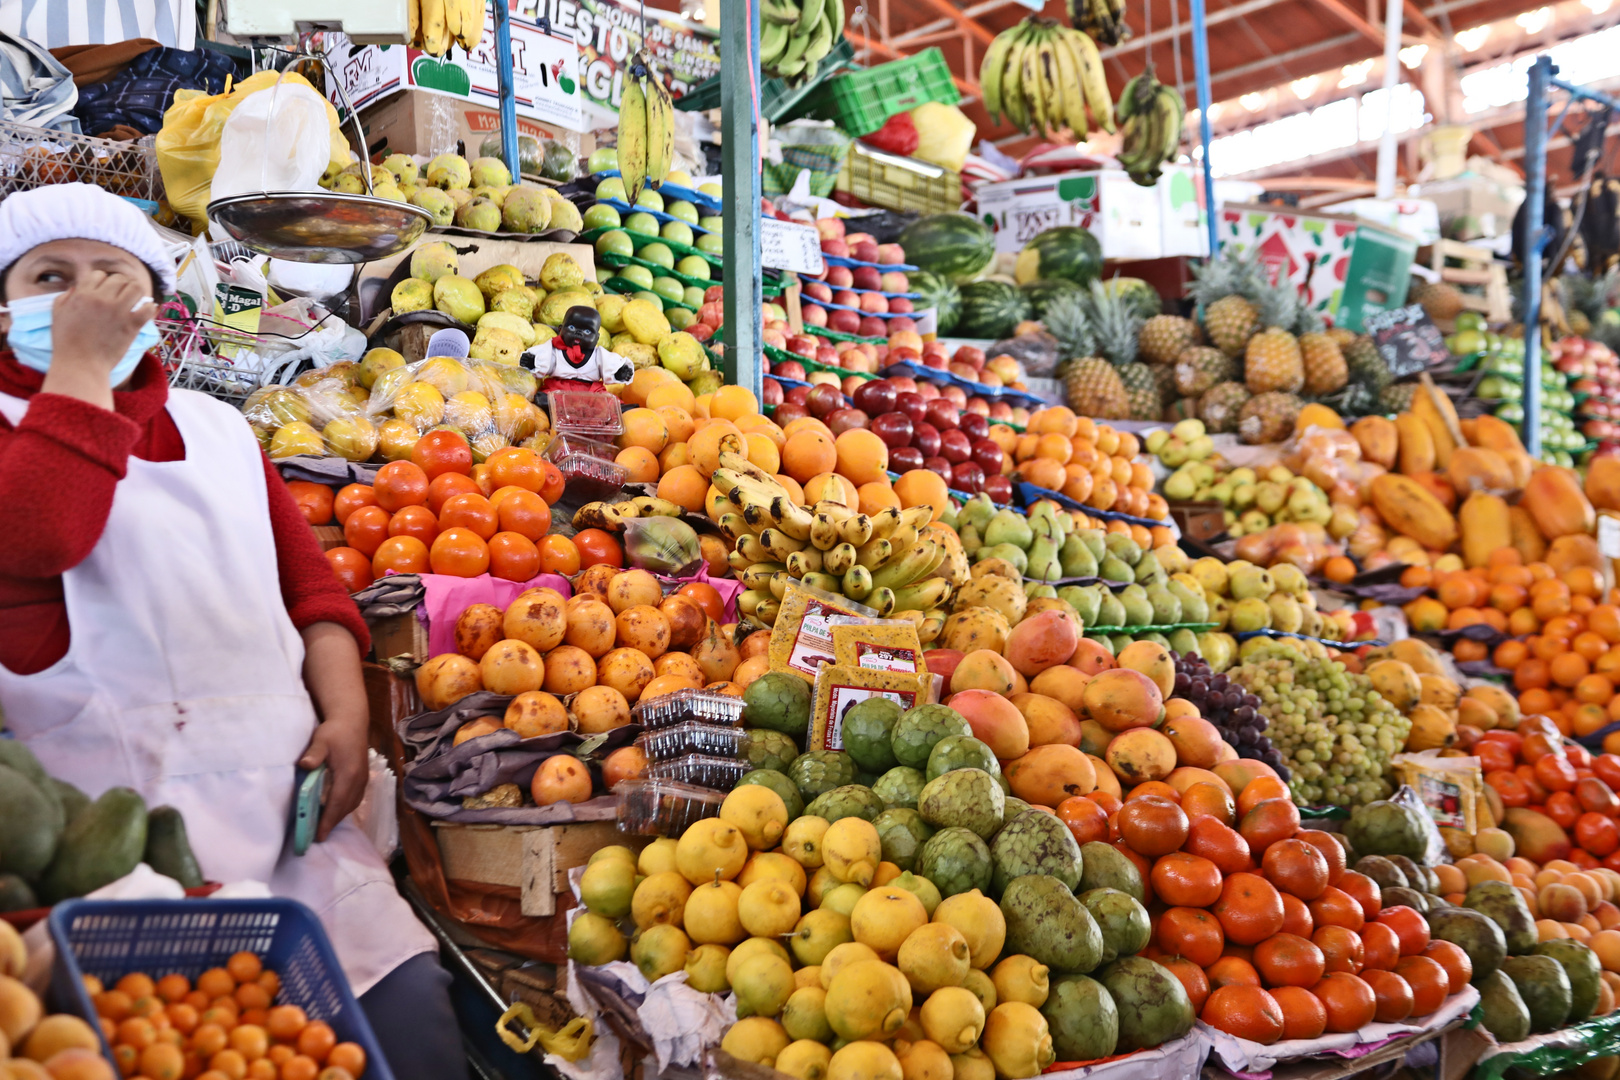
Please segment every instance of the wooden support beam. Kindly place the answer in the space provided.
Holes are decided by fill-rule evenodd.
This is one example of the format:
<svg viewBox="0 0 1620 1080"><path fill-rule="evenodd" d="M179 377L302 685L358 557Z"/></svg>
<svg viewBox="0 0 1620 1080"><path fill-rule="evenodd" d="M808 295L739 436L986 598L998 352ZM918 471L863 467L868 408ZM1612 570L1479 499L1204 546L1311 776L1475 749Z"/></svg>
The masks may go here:
<svg viewBox="0 0 1620 1080"><path fill-rule="evenodd" d="M1365 37L1381 46L1384 39L1383 31L1353 9L1343 0L1313 0L1316 4L1344 22Z"/></svg>

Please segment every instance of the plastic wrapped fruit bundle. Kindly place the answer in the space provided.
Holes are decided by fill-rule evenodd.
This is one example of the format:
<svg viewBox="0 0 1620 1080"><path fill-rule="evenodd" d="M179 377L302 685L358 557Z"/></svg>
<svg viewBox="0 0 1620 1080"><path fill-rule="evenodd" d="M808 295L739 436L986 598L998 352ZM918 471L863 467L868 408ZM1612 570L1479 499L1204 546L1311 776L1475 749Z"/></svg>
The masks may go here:
<svg viewBox="0 0 1620 1080"><path fill-rule="evenodd" d="M1386 775L1391 757L1404 746L1412 723L1375 689L1367 676L1351 672L1339 661L1310 657L1286 643L1270 641L1229 674L1232 680L1260 699L1259 711L1267 724L1265 732L1292 772L1290 787L1299 804L1357 805L1388 797L1393 789Z"/></svg>
<svg viewBox="0 0 1620 1080"><path fill-rule="evenodd" d="M1195 652L1176 655L1175 694L1197 704L1202 716L1216 726L1223 739L1230 743L1241 757L1261 760L1278 772L1281 779L1288 780L1290 775L1283 756L1273 745L1264 732L1267 721L1260 711L1261 700L1232 681L1227 675L1213 672L1208 662Z"/></svg>

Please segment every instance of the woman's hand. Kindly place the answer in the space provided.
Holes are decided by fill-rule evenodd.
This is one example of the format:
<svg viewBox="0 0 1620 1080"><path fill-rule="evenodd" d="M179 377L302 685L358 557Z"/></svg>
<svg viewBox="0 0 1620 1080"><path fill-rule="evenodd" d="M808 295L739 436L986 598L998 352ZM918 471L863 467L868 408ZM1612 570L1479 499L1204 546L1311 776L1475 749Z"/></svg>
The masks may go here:
<svg viewBox="0 0 1620 1080"><path fill-rule="evenodd" d="M324 842L332 830L361 804L369 778L368 736L370 717L356 640L347 629L335 623L317 622L300 631L307 651L302 675L322 720L298 765L308 770L324 763L329 767L329 777L316 839Z"/></svg>
<svg viewBox="0 0 1620 1080"><path fill-rule="evenodd" d="M106 378L128 350L140 329L155 317L156 307L150 296L150 282L142 282L122 274L95 270L61 294L56 302L52 320L53 370L59 365L86 366Z"/></svg>

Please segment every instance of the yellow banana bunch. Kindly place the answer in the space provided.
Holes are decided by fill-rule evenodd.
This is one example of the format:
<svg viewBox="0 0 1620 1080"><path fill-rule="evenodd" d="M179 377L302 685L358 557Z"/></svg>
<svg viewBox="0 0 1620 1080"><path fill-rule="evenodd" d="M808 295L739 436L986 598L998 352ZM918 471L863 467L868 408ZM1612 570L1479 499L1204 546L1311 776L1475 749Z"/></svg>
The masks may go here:
<svg viewBox="0 0 1620 1080"><path fill-rule="evenodd" d="M481 40L487 6L486 0L407 0L409 44L433 56L447 55L453 42L469 53L476 49Z"/></svg>
<svg viewBox="0 0 1620 1080"><path fill-rule="evenodd" d="M626 68L619 110L618 135L618 164L627 202L634 206L644 185L660 186L673 166L673 102L670 94L644 54L639 52L632 56Z"/></svg>
<svg viewBox="0 0 1620 1080"><path fill-rule="evenodd" d="M1097 45L1088 35L1050 19L1031 16L996 37L985 52L980 71L982 98L995 124L1004 119L1026 133L1051 134L1066 128L1083 141L1090 127L1112 132L1115 128L1112 102Z"/></svg>
<svg viewBox="0 0 1620 1080"><path fill-rule="evenodd" d="M681 517L684 508L672 501L651 496L638 496L618 503L610 503L599 501L586 504L575 512L572 523L576 530L595 528L613 532L622 531L625 522L632 519L654 517Z"/></svg>
<svg viewBox="0 0 1620 1080"><path fill-rule="evenodd" d="M716 515L717 525L736 546L728 561L747 590L737 598L740 613L765 625L773 625L788 582L793 580L877 609L881 617L908 617L915 612L920 627L933 611L944 608L951 593L951 582L940 573L947 570L949 553L943 545L919 534L932 518L932 507L920 506L865 515L830 500L807 507L798 505L784 487L742 455L724 451L711 482L732 508Z"/></svg>

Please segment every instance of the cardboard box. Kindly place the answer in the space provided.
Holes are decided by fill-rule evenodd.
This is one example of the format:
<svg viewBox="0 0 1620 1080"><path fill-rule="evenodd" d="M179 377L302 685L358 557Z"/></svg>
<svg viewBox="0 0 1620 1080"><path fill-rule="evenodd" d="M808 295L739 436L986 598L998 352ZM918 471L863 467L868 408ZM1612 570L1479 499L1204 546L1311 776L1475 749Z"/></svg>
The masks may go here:
<svg viewBox="0 0 1620 1080"><path fill-rule="evenodd" d="M1447 223L1464 217L1473 219L1473 225L1461 234L1449 234L1456 239L1468 239L1506 235L1510 231L1513 218L1524 198L1523 186L1499 184L1484 177L1475 175L1425 183L1413 189L1413 193L1435 204L1441 221Z"/></svg>
<svg viewBox="0 0 1620 1080"><path fill-rule="evenodd" d="M638 851L653 839L622 834L612 820L553 826L466 825L450 822L433 822L446 879L516 887L522 890L522 915L533 917L549 917L559 911L558 895L569 894L568 870L586 865L592 853L609 845L622 845Z"/></svg>
<svg viewBox="0 0 1620 1080"><path fill-rule="evenodd" d="M1308 306L1346 328L1359 332L1365 316L1405 305L1409 276L1418 245L1413 237L1350 217L1257 204L1222 204L1219 235L1222 246L1231 245L1242 253L1258 246L1263 263L1273 281L1290 280L1304 293Z"/></svg>
<svg viewBox="0 0 1620 1080"><path fill-rule="evenodd" d="M462 152L470 159L477 156L484 138L500 129L499 115L497 110L421 89L408 89L385 98L361 111L360 120L366 143L364 150L354 148L376 161L394 152L429 157L444 153ZM519 115L517 125L519 133L568 145L577 157L587 157L595 147L595 137Z"/></svg>
<svg viewBox="0 0 1620 1080"><path fill-rule="evenodd" d="M1166 165L1156 189L1160 197L1161 257L1206 257L1208 253L1207 217L1202 168L1190 165ZM1214 186L1217 204L1252 201L1261 194L1264 186L1247 181L1217 179Z"/></svg>
<svg viewBox="0 0 1620 1080"><path fill-rule="evenodd" d="M1431 244L1440 238L1440 216L1437 205L1430 200L1413 198L1384 200L1368 198L1350 200L1323 207L1328 212L1349 215L1408 235L1417 240L1420 246Z"/></svg>
<svg viewBox="0 0 1620 1080"><path fill-rule="evenodd" d="M979 216L988 221L996 231L996 251L1016 253L1032 238L1051 227L1084 226L1098 237L1105 260L1155 259L1161 256L1161 204L1158 189L1137 186L1122 170L1107 170L1058 174L981 185L976 192Z"/></svg>

